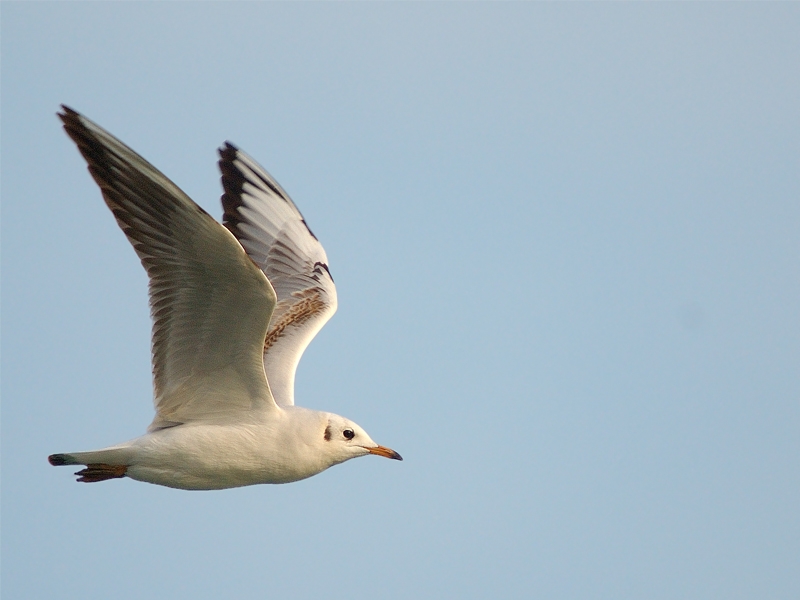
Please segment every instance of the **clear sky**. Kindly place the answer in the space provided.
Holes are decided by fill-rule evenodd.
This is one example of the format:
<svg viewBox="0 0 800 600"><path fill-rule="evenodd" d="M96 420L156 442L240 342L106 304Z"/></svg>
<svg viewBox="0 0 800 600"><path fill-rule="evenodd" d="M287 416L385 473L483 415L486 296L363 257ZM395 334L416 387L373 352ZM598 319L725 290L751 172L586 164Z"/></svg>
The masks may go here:
<svg viewBox="0 0 800 600"><path fill-rule="evenodd" d="M2 3L2 590L4 598L382 598L797 599L800 585L800 4L254 3ZM405 457L403 463L371 457L354 460L301 483L213 492L184 492L125 480L89 485L75 483L70 469L49 467L47 454L99 448L142 434L152 417L147 294L144 272L55 116L61 102L83 112L145 156L213 215L220 216L216 147L229 139L261 162L293 197L327 251L339 294L339 311L306 352L298 373L297 404L344 414Z"/></svg>

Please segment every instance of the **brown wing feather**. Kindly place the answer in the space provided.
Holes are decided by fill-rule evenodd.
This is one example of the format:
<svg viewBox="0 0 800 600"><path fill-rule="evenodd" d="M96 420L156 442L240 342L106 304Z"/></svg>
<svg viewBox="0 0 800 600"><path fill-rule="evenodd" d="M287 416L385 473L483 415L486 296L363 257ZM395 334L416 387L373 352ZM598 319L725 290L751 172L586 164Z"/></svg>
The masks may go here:
<svg viewBox="0 0 800 600"><path fill-rule="evenodd" d="M71 109L64 107L64 112L59 115L69 136L75 141L117 222L133 246L150 278L150 297L153 326L152 348L156 418L151 429L193 420L224 418L232 412L275 406L264 373L262 359L263 342L276 300L274 291L262 273L251 261L233 236L160 172L121 142Z"/></svg>
<svg viewBox="0 0 800 600"><path fill-rule="evenodd" d="M306 347L335 311L337 306L336 289L329 271L325 251L288 195L274 179L250 157L229 143L220 150L220 166L225 193L222 197L224 223L237 238L253 260L267 276L276 291L278 302L264 342L264 366L277 404L294 404L294 378L297 365Z"/></svg>

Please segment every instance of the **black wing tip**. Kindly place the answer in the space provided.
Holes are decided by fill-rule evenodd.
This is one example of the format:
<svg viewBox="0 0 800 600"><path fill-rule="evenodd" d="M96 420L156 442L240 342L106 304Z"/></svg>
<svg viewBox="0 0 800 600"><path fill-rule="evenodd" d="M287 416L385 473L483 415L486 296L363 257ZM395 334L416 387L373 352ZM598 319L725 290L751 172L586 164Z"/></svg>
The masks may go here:
<svg viewBox="0 0 800 600"><path fill-rule="evenodd" d="M230 154L234 154L239 152L239 147L227 140L223 144L218 150L221 157Z"/></svg>
<svg viewBox="0 0 800 600"><path fill-rule="evenodd" d="M111 176L110 167L108 162L109 148L102 142L93 128L102 132L102 129L78 112L62 103L63 112L56 113L62 122L64 131L75 144L79 152L83 156L92 177L101 189L105 198L108 191ZM107 134L110 138L115 139L111 135ZM124 145L117 139L118 144Z"/></svg>
<svg viewBox="0 0 800 600"><path fill-rule="evenodd" d="M66 105L62 104L61 107L62 111L56 113L68 135L78 144L78 136L82 138L87 138L86 133L88 130L86 123L86 118L79 112Z"/></svg>
<svg viewBox="0 0 800 600"><path fill-rule="evenodd" d="M62 112L58 112L56 113L62 123L64 128L71 137L73 137L70 132L85 129L84 125L81 121L82 115L66 105L62 104L61 106Z"/></svg>
<svg viewBox="0 0 800 600"><path fill-rule="evenodd" d="M65 121L67 118L80 116L78 112L65 104L60 104L61 112L57 112L57 114L62 121Z"/></svg>
<svg viewBox="0 0 800 600"><path fill-rule="evenodd" d="M218 153L220 158L218 162L221 170L224 172L224 165L232 165L233 161L236 160L237 155L240 151L238 147L229 141L226 140L220 148L218 148Z"/></svg>
<svg viewBox="0 0 800 600"><path fill-rule="evenodd" d="M235 236L238 225L242 220L238 213L238 208L244 204L242 198L243 187L246 180L240 170L233 164L240 149L227 140L218 150L220 157L218 163L221 174L221 180L223 191L221 198L223 209L223 223Z"/></svg>
<svg viewBox="0 0 800 600"><path fill-rule="evenodd" d="M238 214L238 209L245 204L242 198L244 185L248 180L243 171L234 164L240 154L245 154L245 157L254 162L264 174L260 173L256 170L252 171L253 175L264 185L285 202L294 208L310 236L315 240L320 241L308 225L305 219L286 193L265 169L231 142L226 140L218 150L220 158L218 162L224 192L221 198L221 202L223 206L223 224L235 234L236 229L243 220Z"/></svg>

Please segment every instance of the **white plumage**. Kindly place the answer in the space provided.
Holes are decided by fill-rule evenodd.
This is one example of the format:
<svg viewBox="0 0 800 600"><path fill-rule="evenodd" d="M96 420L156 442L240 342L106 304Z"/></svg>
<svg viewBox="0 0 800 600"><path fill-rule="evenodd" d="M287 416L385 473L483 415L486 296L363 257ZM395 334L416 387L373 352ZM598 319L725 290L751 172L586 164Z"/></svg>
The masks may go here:
<svg viewBox="0 0 800 600"><path fill-rule="evenodd" d="M83 464L79 481L91 482L127 476L134 479L184 489L216 489L261 483L284 483L308 477L345 460L370 453L400 460L400 454L377 444L358 425L338 415L294 407L294 377L302 352L337 308L336 292L324 250L292 201L272 177L252 159L229 143L220 149L225 227L214 220L166 177L127 146L78 113L64 106L61 116L66 132L75 141L106 201L138 255L150 278L155 418L145 435L117 446L97 451L50 455L53 465Z"/></svg>
<svg viewBox="0 0 800 600"><path fill-rule="evenodd" d="M328 269L328 261L325 251L290 198L268 173L244 153L228 143L220 151L220 168L225 192L222 197L224 212L223 222L235 235L250 257L262 270L272 284L277 296L277 304L271 319L265 345L264 361L267 378L276 401L280 405L294 405L294 378L298 362L308 344L334 313L337 307L336 289Z"/></svg>

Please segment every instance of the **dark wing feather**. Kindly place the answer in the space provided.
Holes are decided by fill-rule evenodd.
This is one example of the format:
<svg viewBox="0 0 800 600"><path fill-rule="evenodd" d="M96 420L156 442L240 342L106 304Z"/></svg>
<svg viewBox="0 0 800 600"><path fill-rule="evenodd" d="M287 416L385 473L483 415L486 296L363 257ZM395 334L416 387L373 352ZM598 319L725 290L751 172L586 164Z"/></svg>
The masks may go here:
<svg viewBox="0 0 800 600"><path fill-rule="evenodd" d="M128 147L101 128L73 110L65 107L60 115L67 133L77 145L115 218L133 246L150 278L150 301L153 321L152 350L156 417L150 429L191 421L227 419L244 411L275 408L263 368L262 349L276 297L271 285L232 235L159 171Z"/></svg>
<svg viewBox="0 0 800 600"><path fill-rule="evenodd" d="M277 302L264 343L264 365L275 400L280 405L294 405L294 382L297 365L306 347L337 309L336 289L328 268L325 251L306 223L301 213L280 185L254 159L227 142L219 152L224 192L222 199L224 214L223 223L236 237L252 259L262 270L277 293Z"/></svg>

